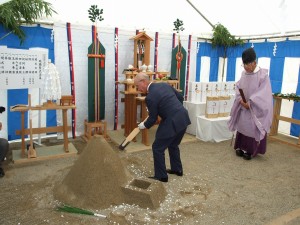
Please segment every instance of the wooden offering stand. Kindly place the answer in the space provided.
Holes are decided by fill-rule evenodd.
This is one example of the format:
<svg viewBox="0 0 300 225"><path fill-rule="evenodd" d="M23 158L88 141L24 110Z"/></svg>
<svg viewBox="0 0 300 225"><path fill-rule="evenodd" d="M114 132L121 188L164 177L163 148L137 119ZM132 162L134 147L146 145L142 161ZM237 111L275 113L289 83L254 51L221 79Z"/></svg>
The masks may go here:
<svg viewBox="0 0 300 225"><path fill-rule="evenodd" d="M106 121L103 121L89 122L86 120L85 119L84 126L84 133L85 131L83 138L87 141L91 139L91 137L95 135L95 134L102 135L103 135L104 138L107 138L107 125Z"/></svg>
<svg viewBox="0 0 300 225"><path fill-rule="evenodd" d="M10 111L13 112L20 112L21 114L21 130L16 130L16 135L21 135L22 144L21 155L23 158L25 155L25 135L39 134L46 133L61 132L63 133L64 141L64 149L67 154L69 152L68 145L69 144L68 139L68 131L72 129L71 128L67 123L67 110L72 109L76 109L76 106L72 104L67 106L54 104L55 103L48 104L48 101L46 104L34 106L20 105L15 106L11 106ZM34 128L30 127L30 129L25 129L25 113L34 110L62 110L63 126L43 127ZM34 154L31 155L34 156Z"/></svg>
<svg viewBox="0 0 300 225"><path fill-rule="evenodd" d="M283 121L295 124L300 125L300 120L295 119L286 117L280 115L282 100L282 98L277 96L273 96L274 100L273 117L272 123L269 135L269 138L274 140L282 142L282 143L294 146L300 148L300 135L299 135L297 144L293 141L295 140L290 140L289 138L281 137L278 134L278 128L280 119L282 121ZM293 100L291 99L286 99L289 100Z"/></svg>
<svg viewBox="0 0 300 225"><path fill-rule="evenodd" d="M73 96L71 95L63 95L62 97L61 95L60 104L61 106L65 106L65 105L69 106L73 104Z"/></svg>

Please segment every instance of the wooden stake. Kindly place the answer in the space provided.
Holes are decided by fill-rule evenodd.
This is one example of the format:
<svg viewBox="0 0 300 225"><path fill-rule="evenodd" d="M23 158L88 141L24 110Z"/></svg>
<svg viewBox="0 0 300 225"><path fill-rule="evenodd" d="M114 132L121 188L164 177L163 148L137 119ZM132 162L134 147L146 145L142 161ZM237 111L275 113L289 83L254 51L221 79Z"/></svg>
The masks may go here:
<svg viewBox="0 0 300 225"><path fill-rule="evenodd" d="M30 145L28 151L28 158L36 158L36 152L33 146L33 142L32 125L32 118L31 101L31 94L28 94L29 112L28 110L29 114L29 118L30 118L29 122L30 128L29 127L30 131Z"/></svg>

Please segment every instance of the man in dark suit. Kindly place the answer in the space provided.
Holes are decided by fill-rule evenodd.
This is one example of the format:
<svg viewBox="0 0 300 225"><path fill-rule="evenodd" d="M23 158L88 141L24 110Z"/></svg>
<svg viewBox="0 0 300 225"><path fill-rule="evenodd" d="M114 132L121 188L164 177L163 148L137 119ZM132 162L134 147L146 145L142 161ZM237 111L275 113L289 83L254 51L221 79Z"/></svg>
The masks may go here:
<svg viewBox="0 0 300 225"><path fill-rule="evenodd" d="M187 110L182 106L183 99L182 95L170 85L164 82L158 83L151 83L147 74L140 73L135 76L134 82L140 92L147 94L145 100L149 115L148 119L137 126L141 129L150 128L156 123L158 116L162 119L159 124L152 147L154 162L154 170L155 172L154 177L150 177L150 178L164 182L168 182L168 174L175 174L178 176L183 176L183 170L180 155L179 145L184 135L188 125L191 124ZM165 151L168 147L171 168L166 170L165 159Z"/></svg>
<svg viewBox="0 0 300 225"><path fill-rule="evenodd" d="M2 162L5 158L7 154L9 149L9 145L8 140L0 136L0 178L3 177L4 177L5 173L2 167ZM5 108L1 106L0 107L0 113L4 112L5 110ZM0 122L0 130L2 130L2 122Z"/></svg>

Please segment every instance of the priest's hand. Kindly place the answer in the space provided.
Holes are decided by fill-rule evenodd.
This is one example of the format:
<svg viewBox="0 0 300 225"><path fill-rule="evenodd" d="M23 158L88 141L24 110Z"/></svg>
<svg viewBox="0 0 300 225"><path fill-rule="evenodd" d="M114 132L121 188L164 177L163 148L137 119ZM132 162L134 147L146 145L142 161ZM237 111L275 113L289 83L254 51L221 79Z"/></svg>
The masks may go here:
<svg viewBox="0 0 300 225"><path fill-rule="evenodd" d="M249 104L244 102L243 100L240 100L240 103L244 108L249 109Z"/></svg>

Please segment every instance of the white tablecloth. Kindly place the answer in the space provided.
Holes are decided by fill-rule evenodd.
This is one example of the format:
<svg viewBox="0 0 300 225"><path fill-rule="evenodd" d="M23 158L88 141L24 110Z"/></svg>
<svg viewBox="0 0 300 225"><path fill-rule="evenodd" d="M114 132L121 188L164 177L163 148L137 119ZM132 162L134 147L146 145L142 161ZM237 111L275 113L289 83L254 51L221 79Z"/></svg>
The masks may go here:
<svg viewBox="0 0 300 225"><path fill-rule="evenodd" d="M188 127L186 132L193 135L196 135L197 120L197 116L200 116L205 114L205 110L206 104L205 102L196 103L184 101L183 104L183 105L187 110L188 111L191 122L191 123Z"/></svg>
<svg viewBox="0 0 300 225"><path fill-rule="evenodd" d="M228 128L227 123L230 117L207 118L205 116L198 116L197 119L196 137L201 140L204 141L218 142L227 140L232 138L233 133L228 130Z"/></svg>

